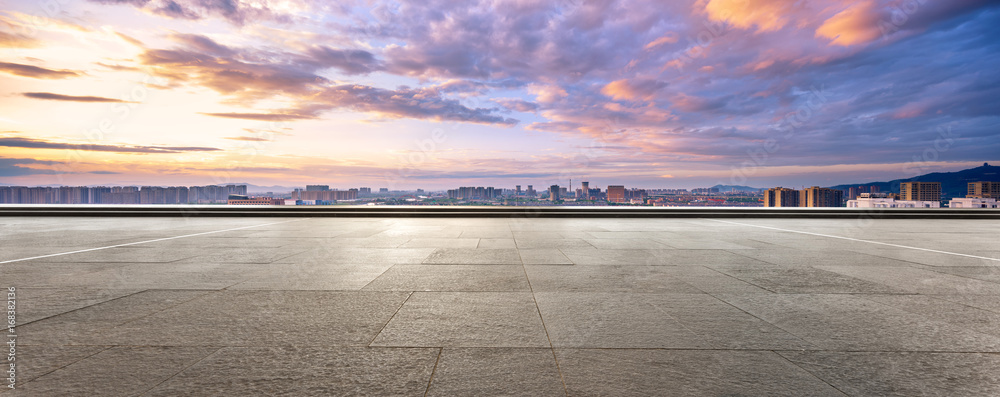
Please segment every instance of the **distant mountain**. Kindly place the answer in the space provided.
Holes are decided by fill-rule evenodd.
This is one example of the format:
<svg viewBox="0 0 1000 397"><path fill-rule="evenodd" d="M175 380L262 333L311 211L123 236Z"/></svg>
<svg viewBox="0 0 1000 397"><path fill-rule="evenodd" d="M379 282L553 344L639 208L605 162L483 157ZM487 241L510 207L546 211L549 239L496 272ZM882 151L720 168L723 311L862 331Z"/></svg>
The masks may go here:
<svg viewBox="0 0 1000 397"><path fill-rule="evenodd" d="M862 186L878 186L881 192L899 193L901 182L941 182L942 188L942 198L964 197L967 192L967 186L968 182L991 181L1000 181L1000 166L991 166L984 162L984 166L953 172L943 172L931 173L910 178L893 180L888 182L873 182L832 186L829 188L845 190L851 187Z"/></svg>
<svg viewBox="0 0 1000 397"><path fill-rule="evenodd" d="M711 188L717 188L721 192L737 191L752 192L758 192L763 191L768 189L766 188L756 188L747 186L733 185L723 185L719 184L721 185L716 185Z"/></svg>

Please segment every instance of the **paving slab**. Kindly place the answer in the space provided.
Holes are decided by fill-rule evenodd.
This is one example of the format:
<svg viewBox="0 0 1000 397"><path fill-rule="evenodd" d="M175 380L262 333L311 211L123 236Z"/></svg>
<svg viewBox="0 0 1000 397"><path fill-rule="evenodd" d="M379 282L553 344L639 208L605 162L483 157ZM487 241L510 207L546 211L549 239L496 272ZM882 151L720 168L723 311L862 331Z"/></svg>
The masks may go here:
<svg viewBox="0 0 1000 397"><path fill-rule="evenodd" d="M535 295L550 339L554 347L593 348L637 348L710 349L737 348L741 349L816 348L812 344L773 325L706 294L591 293L569 292L536 292Z"/></svg>
<svg viewBox="0 0 1000 397"><path fill-rule="evenodd" d="M737 266L711 266L718 271L776 293L863 293L874 294L907 293L911 292L896 284L897 288L883 283L852 277L837 272L829 267L817 268L802 266L791 267L775 266L757 266L751 265ZM863 271L885 274L892 272L897 269L883 267L875 268L865 267Z"/></svg>
<svg viewBox="0 0 1000 397"><path fill-rule="evenodd" d="M141 346L143 347L116 347L105 350L20 385L10 395L39 396L81 396L85 395L116 396L124 396L139 395L174 376L178 373L214 352L217 349L196 347Z"/></svg>
<svg viewBox="0 0 1000 397"><path fill-rule="evenodd" d="M555 357L552 350L548 348L528 349L524 348L444 348L427 395L432 396L530 395L535 396L566 396Z"/></svg>
<svg viewBox="0 0 1000 397"><path fill-rule="evenodd" d="M453 265L449 266L431 265L395 265L364 286L364 290L392 291L530 291L529 287L522 265Z"/></svg>
<svg viewBox="0 0 1000 397"><path fill-rule="evenodd" d="M549 265L525 266L533 291L538 292L634 292L657 293L703 293L699 289L675 277L675 273L663 266L604 266L582 265L569 266Z"/></svg>
<svg viewBox="0 0 1000 397"><path fill-rule="evenodd" d="M373 341L372 346L421 347L550 347L531 292L414 292Z"/></svg>
<svg viewBox="0 0 1000 397"><path fill-rule="evenodd" d="M524 265L573 265L574 263L560 249L548 248L542 248L540 249L520 249L518 250L521 260Z"/></svg>
<svg viewBox="0 0 1000 397"><path fill-rule="evenodd" d="M632 349L556 349L556 354L566 382L567 394L574 396L645 396L657 395L731 396L845 396L840 391L773 352L761 351L723 351Z"/></svg>
<svg viewBox="0 0 1000 397"><path fill-rule="evenodd" d="M440 349L412 349L305 347L227 347L219 350L145 393L144 396L211 395L274 395L291 396L322 395L421 396L425 393Z"/></svg>
<svg viewBox="0 0 1000 397"><path fill-rule="evenodd" d="M854 396L904 396L927 395L954 396L991 396L1000 395L1000 354L969 353L893 352L833 352L823 351L793 352L782 351L778 353L793 363L847 394Z"/></svg>
<svg viewBox="0 0 1000 397"><path fill-rule="evenodd" d="M438 248L423 261L424 264L522 264L521 260L516 249L486 249Z"/></svg>
<svg viewBox="0 0 1000 397"><path fill-rule="evenodd" d="M145 346L152 345L183 346L282 346L286 345L365 346L374 338L409 294L400 292L280 291L218 291L115 326L102 322L64 321L57 316L47 320L48 324L31 324L24 327L26 343L45 344L84 344ZM74 333L68 332L75 323L83 329Z"/></svg>
<svg viewBox="0 0 1000 397"><path fill-rule="evenodd" d="M739 309L812 343L823 350L860 351L885 351L1000 352L1000 338L946 322L933 320L927 316L902 310L866 299L864 295L833 294L821 295L794 294L748 294L744 295L715 295Z"/></svg>

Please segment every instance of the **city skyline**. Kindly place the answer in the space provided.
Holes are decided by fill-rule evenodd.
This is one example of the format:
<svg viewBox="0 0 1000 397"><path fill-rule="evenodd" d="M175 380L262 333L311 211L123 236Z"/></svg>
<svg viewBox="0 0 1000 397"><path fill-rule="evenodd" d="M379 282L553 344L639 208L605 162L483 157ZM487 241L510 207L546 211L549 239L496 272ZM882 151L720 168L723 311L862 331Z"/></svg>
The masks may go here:
<svg viewBox="0 0 1000 397"><path fill-rule="evenodd" d="M459 186L566 185L569 179L607 185L689 189L720 184L760 187L832 185L904 178L936 171L953 171L1000 160L1000 136L995 109L1000 108L999 9L994 1L885 1L696 0L663 4L643 1L481 2L351 2L334 5L305 1L218 2L151 0L94 0L83 2L8 2L0 13L0 107L0 183L7 185L200 185L238 183L302 186L315 183L444 191Z"/></svg>

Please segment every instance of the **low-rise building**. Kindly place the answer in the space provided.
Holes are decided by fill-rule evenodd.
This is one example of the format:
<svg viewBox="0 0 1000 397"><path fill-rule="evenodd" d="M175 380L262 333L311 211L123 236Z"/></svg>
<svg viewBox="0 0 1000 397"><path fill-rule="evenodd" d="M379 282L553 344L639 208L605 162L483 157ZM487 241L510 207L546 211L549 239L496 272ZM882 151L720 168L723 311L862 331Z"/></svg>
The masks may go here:
<svg viewBox="0 0 1000 397"><path fill-rule="evenodd" d="M949 201L949 208L1000 208L996 199L990 198L980 198L969 197L965 198L954 198Z"/></svg>
<svg viewBox="0 0 1000 397"><path fill-rule="evenodd" d="M885 194L879 193L861 193L857 199L847 201L847 208L940 208L940 201L897 200Z"/></svg>
<svg viewBox="0 0 1000 397"><path fill-rule="evenodd" d="M280 198L262 197L246 197L248 198L229 199L227 202L228 205L285 205L285 199Z"/></svg>

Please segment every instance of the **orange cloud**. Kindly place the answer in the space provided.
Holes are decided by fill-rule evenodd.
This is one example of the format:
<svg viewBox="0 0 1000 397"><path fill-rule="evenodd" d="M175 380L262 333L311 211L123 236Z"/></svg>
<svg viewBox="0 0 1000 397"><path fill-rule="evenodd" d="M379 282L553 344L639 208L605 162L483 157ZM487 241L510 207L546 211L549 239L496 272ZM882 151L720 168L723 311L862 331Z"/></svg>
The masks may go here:
<svg viewBox="0 0 1000 397"><path fill-rule="evenodd" d="M611 97L616 100L651 100L655 98L658 91L662 88L666 86L666 83L658 81L645 79L630 80L626 79L620 79L607 84L601 89L601 93Z"/></svg>
<svg viewBox="0 0 1000 397"><path fill-rule="evenodd" d="M831 39L831 45L847 46L869 42L878 38L881 33L878 27L880 17L876 6L872 0L858 3L826 20L816 31L815 36Z"/></svg>
<svg viewBox="0 0 1000 397"><path fill-rule="evenodd" d="M733 26L743 29L749 29L755 26L758 31L777 31L786 25L796 1L792 0L700 0L694 7L701 8L711 21L728 22Z"/></svg>

